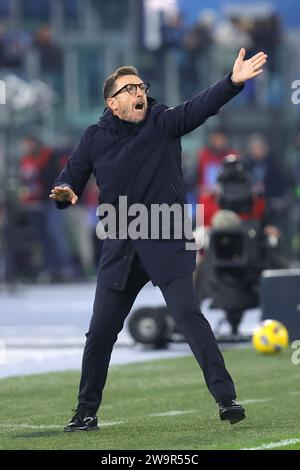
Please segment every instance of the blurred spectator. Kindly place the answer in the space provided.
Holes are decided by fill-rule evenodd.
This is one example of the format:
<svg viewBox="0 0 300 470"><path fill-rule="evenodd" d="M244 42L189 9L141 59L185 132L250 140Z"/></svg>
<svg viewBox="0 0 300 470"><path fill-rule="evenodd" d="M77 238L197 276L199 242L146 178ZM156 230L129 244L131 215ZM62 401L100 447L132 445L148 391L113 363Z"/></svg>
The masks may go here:
<svg viewBox="0 0 300 470"><path fill-rule="evenodd" d="M217 177L218 171L222 163L224 156L233 153L238 154L238 152L234 151L230 145L230 144L227 132L221 128L217 128L209 132L208 145L199 151L197 158L198 164L198 189L200 193L207 192L212 193L216 190Z"/></svg>
<svg viewBox="0 0 300 470"><path fill-rule="evenodd" d="M286 211L286 202L284 198L286 191L286 179L283 173L283 169L281 169L275 159L271 154L270 147L264 135L258 133L250 135L247 145L247 161L249 169L251 173L252 183L253 190L255 194L261 194L266 198L268 222L281 227Z"/></svg>
<svg viewBox="0 0 300 470"><path fill-rule="evenodd" d="M159 67L166 68L171 61L174 72L176 76L173 75L171 80L176 82L176 77L179 79L179 91L182 95L184 91L182 88L185 80L188 80L188 75L186 78L186 67L185 69L186 54L183 43L186 32L183 15L179 12L175 12L164 16L161 30L162 36L162 41L159 53ZM164 75L166 80L165 87L171 88L173 84L167 81L170 80L170 70L166 70Z"/></svg>
<svg viewBox="0 0 300 470"><path fill-rule="evenodd" d="M227 18L223 19L216 28L215 33L215 42L220 46L226 48L232 49L239 48L243 47L247 49L251 46L252 40L248 30L248 22L244 18L234 15L232 15Z"/></svg>
<svg viewBox="0 0 300 470"><path fill-rule="evenodd" d="M275 12L270 12L270 14L264 17L255 19L249 31L252 41L252 48L248 52L250 56L262 50L268 54L267 68L272 72L276 71L278 68L278 48L281 44L282 40L282 28L280 16Z"/></svg>
<svg viewBox="0 0 300 470"><path fill-rule="evenodd" d="M41 70L42 78L48 82L57 91L62 95L63 89L63 56L61 47L53 40L51 31L50 26L46 24L39 28L36 34L35 39L35 46L39 53L40 66Z"/></svg>
<svg viewBox="0 0 300 470"><path fill-rule="evenodd" d="M206 87L210 82L210 78L209 74L210 70L210 48L213 43L213 33L214 13L210 11L205 11L200 14L196 23L190 30L188 30L183 39L183 44L186 52L182 70L183 88L182 98L187 99L202 88Z"/></svg>
<svg viewBox="0 0 300 470"><path fill-rule="evenodd" d="M23 140L22 145L24 154L21 159L20 166L20 200L27 213L28 219L36 239L40 244L42 251L42 261L38 275L43 279L53 281L70 280L73 275L73 267L70 249L64 233L65 231L64 220L62 214L56 210L48 196L53 184L56 175L60 168L59 156L53 148L43 145L39 139L31 135L27 135Z"/></svg>
<svg viewBox="0 0 300 470"><path fill-rule="evenodd" d="M162 27L162 43L165 48L172 48L176 50L180 49L182 46L183 39L186 31L186 27L184 23L184 19L182 13L178 12L174 12L174 13L164 16Z"/></svg>
<svg viewBox="0 0 300 470"><path fill-rule="evenodd" d="M282 27L280 18L278 14L274 12L270 12L262 17L258 17L253 20L249 30L252 41L252 45L247 52L247 56L250 57L254 54L263 50L268 56L267 66L264 75L260 76L258 80L251 82L248 92L250 98L258 104L273 105L275 106L280 104L283 94L283 90L281 71L281 59L280 48L282 41Z"/></svg>
<svg viewBox="0 0 300 470"><path fill-rule="evenodd" d="M241 47L245 47L246 51L252 46L252 40L249 31L249 19L232 14L231 16L226 17L217 24L214 35L216 46L215 52L217 53L217 57L215 59L215 64L219 69L221 75L226 75L231 68L235 56ZM243 92L242 96L238 97L235 103L253 100L253 92L251 89L249 97L249 91L253 86L251 82L247 83Z"/></svg>
<svg viewBox="0 0 300 470"><path fill-rule="evenodd" d="M8 30L4 24L0 22L0 67L11 69L21 74L23 73L24 63L25 58L29 48L31 45L31 38L30 34L24 31Z"/></svg>

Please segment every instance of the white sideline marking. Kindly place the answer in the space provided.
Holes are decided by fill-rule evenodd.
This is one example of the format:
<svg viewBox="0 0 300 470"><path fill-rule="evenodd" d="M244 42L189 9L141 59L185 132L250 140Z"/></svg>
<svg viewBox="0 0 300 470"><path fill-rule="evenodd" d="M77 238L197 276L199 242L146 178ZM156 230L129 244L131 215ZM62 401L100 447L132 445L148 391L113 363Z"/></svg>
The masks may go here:
<svg viewBox="0 0 300 470"><path fill-rule="evenodd" d="M99 425L101 429L102 426L106 427L104 426L112 426L122 424L125 422L123 421L119 421L105 422L101 422L100 420Z"/></svg>
<svg viewBox="0 0 300 470"><path fill-rule="evenodd" d="M65 426L61 425L32 425L23 423L21 424L1 424L0 422L0 427L15 429L61 429ZM144 417L152 417L177 416L186 414L197 413L200 411L198 410L174 410L170 411L151 414ZM113 426L123 424L126 422L124 421L120 421L102 422L101 419L99 423L100 427L104 427ZM239 403L244 404L250 404L255 403L266 402L272 399L246 399L239 402Z"/></svg>
<svg viewBox="0 0 300 470"><path fill-rule="evenodd" d="M172 411L166 412L151 414L147 416L153 417L166 416L175 416L184 414L193 413L199 412L199 410L189 410L183 411L179 410L176 410Z"/></svg>
<svg viewBox="0 0 300 470"><path fill-rule="evenodd" d="M23 424L0 424L1 427L9 428L14 429L57 429L62 427L58 425L33 425L27 424L21 423Z"/></svg>
<svg viewBox="0 0 300 470"><path fill-rule="evenodd" d="M267 402L271 400L270 398L267 398L263 399L246 399L238 402L243 405L245 404L260 403Z"/></svg>
<svg viewBox="0 0 300 470"><path fill-rule="evenodd" d="M23 424L0 424L0 427L10 428L13 429L63 429L64 425L33 425L27 424L21 423ZM100 427L105 427L117 425L122 424L125 422L123 421L114 421L110 422L100 422Z"/></svg>
<svg viewBox="0 0 300 470"><path fill-rule="evenodd" d="M243 448L240 450L263 450L276 448L286 446L295 444L300 442L300 439L298 438L293 438L291 439L287 439L276 442L271 442L267 444L264 444L258 447L247 448Z"/></svg>
<svg viewBox="0 0 300 470"><path fill-rule="evenodd" d="M175 411L164 412L147 415L152 417L165 416L173 416L191 413L195 413L200 411L198 410L188 410L184 411L180 410L173 410ZM246 399L238 402L241 404L247 404L258 403L267 402L271 400L271 398L265 398L261 399Z"/></svg>

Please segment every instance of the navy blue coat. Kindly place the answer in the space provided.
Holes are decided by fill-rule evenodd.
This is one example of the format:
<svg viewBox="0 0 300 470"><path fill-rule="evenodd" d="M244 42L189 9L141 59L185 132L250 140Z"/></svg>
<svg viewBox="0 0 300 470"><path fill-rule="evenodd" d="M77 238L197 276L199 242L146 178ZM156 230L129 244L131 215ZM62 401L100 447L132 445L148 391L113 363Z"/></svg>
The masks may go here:
<svg viewBox="0 0 300 470"><path fill-rule="evenodd" d="M243 87L235 86L228 75L214 85L185 103L173 108L156 104L154 100L148 98L149 106L145 120L138 124L134 124L123 121L106 109L98 124L88 127L64 168L56 180L55 185L69 185L79 198L92 172L95 176L100 192L100 202L117 205L119 195L128 196L128 203L158 204L165 203L170 205L176 202L186 203L185 189L181 171L181 137L204 123L208 117L216 114L223 105L240 92ZM98 274L98 279L104 286L118 290L124 290L135 250L137 252L153 284L158 285L195 270L196 251L185 250L185 239L158 240L146 239L108 239L104 241ZM69 207L70 203L56 203L59 208Z"/></svg>

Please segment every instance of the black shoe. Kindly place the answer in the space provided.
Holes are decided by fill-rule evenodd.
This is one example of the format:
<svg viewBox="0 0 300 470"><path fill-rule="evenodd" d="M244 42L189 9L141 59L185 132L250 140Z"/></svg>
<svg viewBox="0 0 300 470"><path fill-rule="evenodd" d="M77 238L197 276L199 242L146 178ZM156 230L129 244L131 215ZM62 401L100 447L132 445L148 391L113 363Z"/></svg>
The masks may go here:
<svg viewBox="0 0 300 470"><path fill-rule="evenodd" d="M87 414L85 410L72 410L76 412L75 413L72 417L68 425L64 428L64 432L87 431L99 430L97 417L95 416L89 416L88 413Z"/></svg>
<svg viewBox="0 0 300 470"><path fill-rule="evenodd" d="M231 424L235 424L242 420L246 417L245 414L245 410L239 403L234 400L227 400L218 403L219 409L219 415L221 420L229 420Z"/></svg>

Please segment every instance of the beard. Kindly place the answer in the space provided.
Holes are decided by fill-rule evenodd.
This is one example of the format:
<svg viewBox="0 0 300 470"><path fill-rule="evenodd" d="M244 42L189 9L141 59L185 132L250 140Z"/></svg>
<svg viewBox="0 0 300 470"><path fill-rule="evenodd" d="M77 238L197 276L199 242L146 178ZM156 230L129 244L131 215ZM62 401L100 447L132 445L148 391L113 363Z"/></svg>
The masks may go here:
<svg viewBox="0 0 300 470"><path fill-rule="evenodd" d="M125 120L132 123L137 124L145 119L147 111L147 105L144 104L144 105L143 109L136 109L133 107L128 107L121 109L119 109L119 115L120 119Z"/></svg>

